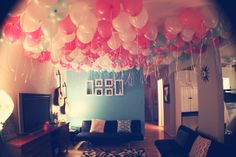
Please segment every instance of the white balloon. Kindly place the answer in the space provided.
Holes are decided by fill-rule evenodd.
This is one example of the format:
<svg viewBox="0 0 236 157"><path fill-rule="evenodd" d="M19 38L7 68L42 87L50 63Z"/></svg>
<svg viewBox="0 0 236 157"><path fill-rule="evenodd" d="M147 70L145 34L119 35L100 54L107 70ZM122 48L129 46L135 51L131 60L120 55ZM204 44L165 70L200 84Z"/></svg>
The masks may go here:
<svg viewBox="0 0 236 157"><path fill-rule="evenodd" d="M115 33L113 33L109 40L107 42L108 46L113 50L115 50L121 46L122 42L119 37L119 35L116 31Z"/></svg>
<svg viewBox="0 0 236 157"><path fill-rule="evenodd" d="M86 33L84 32L79 29L77 29L77 37L81 42L85 44L90 42L93 38L94 34L90 33Z"/></svg>
<svg viewBox="0 0 236 157"><path fill-rule="evenodd" d="M28 12L25 12L21 15L20 20L20 25L24 32L31 32L35 31L40 27L40 23L35 21L33 18L32 20L32 18Z"/></svg>
<svg viewBox="0 0 236 157"><path fill-rule="evenodd" d="M205 25L209 27L210 28L215 28L217 25L219 21L219 16L217 10L212 6L206 6L204 7L200 10L202 15L203 15Z"/></svg>
<svg viewBox="0 0 236 157"><path fill-rule="evenodd" d="M9 14L11 16L19 16L25 11L31 0L23 0L25 1L20 1L12 10Z"/></svg>
<svg viewBox="0 0 236 157"><path fill-rule="evenodd" d="M48 8L54 6L57 2L57 0L35 0L35 3L39 5L39 6L48 7Z"/></svg>
<svg viewBox="0 0 236 157"><path fill-rule="evenodd" d="M33 20L35 20L36 23L39 23L49 15L49 9L38 4L33 1L29 4L29 5L26 10Z"/></svg>
<svg viewBox="0 0 236 157"><path fill-rule="evenodd" d="M121 11L117 17L112 20L112 24L115 30L119 32L124 32L128 30L131 26L129 22L129 20L128 16L125 12Z"/></svg>
<svg viewBox="0 0 236 157"><path fill-rule="evenodd" d="M68 43L72 41L73 39L74 41L75 36L76 36L74 32L72 34L68 34L68 35L62 32L61 37L62 41L66 43Z"/></svg>
<svg viewBox="0 0 236 157"><path fill-rule="evenodd" d="M126 31L127 32L119 33L119 35L120 39L124 42L130 42L134 40L136 36L136 32L131 28Z"/></svg>
<svg viewBox="0 0 236 157"><path fill-rule="evenodd" d="M142 11L136 16L129 16L129 20L131 24L135 27L139 29L143 28L146 24L148 20L148 15L147 10L143 7Z"/></svg>
<svg viewBox="0 0 236 157"><path fill-rule="evenodd" d="M158 31L157 27L153 24L148 24L147 30L144 35L147 39L151 40L155 40L157 36L158 32Z"/></svg>
<svg viewBox="0 0 236 157"><path fill-rule="evenodd" d="M89 7L88 7L87 3L80 1L81 2L76 1L78 2L74 3L73 4L71 7L70 12L69 14L73 23L77 26L79 26L79 24L83 23L84 20L86 20L86 16L89 11Z"/></svg>
<svg viewBox="0 0 236 157"><path fill-rule="evenodd" d="M90 33L94 34L96 32L97 26L97 20L96 16L92 13L91 12L87 12L86 15L82 15L86 17L82 22L80 26L79 27L80 30L85 33Z"/></svg>
<svg viewBox="0 0 236 157"><path fill-rule="evenodd" d="M56 34L58 30L58 22L56 21L54 21L50 19L47 18L43 20L42 23L41 28L43 33L50 38L53 38Z"/></svg>
<svg viewBox="0 0 236 157"><path fill-rule="evenodd" d="M188 42L191 41L195 32L193 30L189 29L183 29L181 33L181 37L184 41Z"/></svg>

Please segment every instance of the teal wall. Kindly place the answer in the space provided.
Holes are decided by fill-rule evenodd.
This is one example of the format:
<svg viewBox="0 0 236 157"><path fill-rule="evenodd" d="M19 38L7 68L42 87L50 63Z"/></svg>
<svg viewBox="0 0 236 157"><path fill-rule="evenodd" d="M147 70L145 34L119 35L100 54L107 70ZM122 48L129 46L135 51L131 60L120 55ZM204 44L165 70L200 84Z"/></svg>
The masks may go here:
<svg viewBox="0 0 236 157"><path fill-rule="evenodd" d="M142 128L144 128L144 95L143 78L143 74L142 70L138 71L134 69L126 72L117 73L113 73L101 72L103 73L95 72L83 72L67 71L67 80L68 94L70 109L70 114L67 119L70 121L71 126L80 126L82 121L83 120L96 118L99 119L113 120L120 119L137 119L142 121ZM104 79L108 78L115 79L123 79L124 83L124 96L89 96L86 95L86 80Z"/></svg>

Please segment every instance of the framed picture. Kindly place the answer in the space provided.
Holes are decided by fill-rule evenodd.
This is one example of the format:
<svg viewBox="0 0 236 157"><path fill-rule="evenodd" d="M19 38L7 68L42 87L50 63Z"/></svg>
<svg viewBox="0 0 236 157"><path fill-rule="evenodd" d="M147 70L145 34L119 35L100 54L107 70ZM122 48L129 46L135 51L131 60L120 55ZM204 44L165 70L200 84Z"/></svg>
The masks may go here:
<svg viewBox="0 0 236 157"><path fill-rule="evenodd" d="M96 79L95 82L95 87L102 87L103 85L103 79Z"/></svg>
<svg viewBox="0 0 236 157"><path fill-rule="evenodd" d="M113 79L105 79L105 86L108 87L112 87L113 85Z"/></svg>
<svg viewBox="0 0 236 157"><path fill-rule="evenodd" d="M115 80L114 85L115 86L114 91L114 95L120 96L124 95L124 89L123 84L123 80Z"/></svg>
<svg viewBox="0 0 236 157"><path fill-rule="evenodd" d="M108 96L113 96L113 88L105 88L105 95Z"/></svg>
<svg viewBox="0 0 236 157"><path fill-rule="evenodd" d="M95 95L98 96L102 96L103 94L103 88L96 88L95 91Z"/></svg>
<svg viewBox="0 0 236 157"><path fill-rule="evenodd" d="M168 103L169 105L170 101L170 92L169 85L164 85L163 90L163 98L164 96L163 100L164 98L164 103Z"/></svg>
<svg viewBox="0 0 236 157"><path fill-rule="evenodd" d="M92 80L87 80L86 83L86 95L93 95L94 93L93 94L94 90L94 84L93 86L94 81Z"/></svg>

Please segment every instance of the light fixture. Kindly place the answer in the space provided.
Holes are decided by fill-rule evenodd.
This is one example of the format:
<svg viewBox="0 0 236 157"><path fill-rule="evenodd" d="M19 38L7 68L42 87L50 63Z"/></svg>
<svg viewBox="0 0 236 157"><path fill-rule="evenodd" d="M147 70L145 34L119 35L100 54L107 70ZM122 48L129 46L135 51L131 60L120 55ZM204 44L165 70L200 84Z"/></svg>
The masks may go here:
<svg viewBox="0 0 236 157"><path fill-rule="evenodd" d="M5 122L9 117L13 111L14 107L14 105L13 101L9 95L3 90L0 90L0 132L3 128L3 126Z"/></svg>

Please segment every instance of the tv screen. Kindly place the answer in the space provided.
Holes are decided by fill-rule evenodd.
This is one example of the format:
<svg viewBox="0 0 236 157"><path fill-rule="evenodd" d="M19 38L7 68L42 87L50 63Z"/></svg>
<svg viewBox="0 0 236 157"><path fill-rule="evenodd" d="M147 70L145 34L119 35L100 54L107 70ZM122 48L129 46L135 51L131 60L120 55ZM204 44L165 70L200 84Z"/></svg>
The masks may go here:
<svg viewBox="0 0 236 157"><path fill-rule="evenodd" d="M42 129L44 124L46 121L50 121L50 109L51 95L49 94L41 94L23 93L19 93L19 107L18 111L19 117L19 128L20 134L28 134Z"/></svg>

